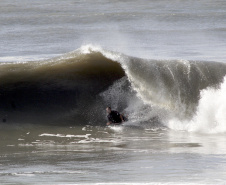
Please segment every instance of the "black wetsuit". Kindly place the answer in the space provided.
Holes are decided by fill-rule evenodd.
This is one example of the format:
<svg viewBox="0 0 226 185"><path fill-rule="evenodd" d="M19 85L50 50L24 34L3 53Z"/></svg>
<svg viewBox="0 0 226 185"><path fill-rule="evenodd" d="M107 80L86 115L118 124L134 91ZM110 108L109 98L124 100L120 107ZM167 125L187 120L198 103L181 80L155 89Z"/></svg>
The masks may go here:
<svg viewBox="0 0 226 185"><path fill-rule="evenodd" d="M122 121L120 117L120 116L119 112L112 110L111 113L109 113L107 117L108 117L108 121L114 123L121 123Z"/></svg>

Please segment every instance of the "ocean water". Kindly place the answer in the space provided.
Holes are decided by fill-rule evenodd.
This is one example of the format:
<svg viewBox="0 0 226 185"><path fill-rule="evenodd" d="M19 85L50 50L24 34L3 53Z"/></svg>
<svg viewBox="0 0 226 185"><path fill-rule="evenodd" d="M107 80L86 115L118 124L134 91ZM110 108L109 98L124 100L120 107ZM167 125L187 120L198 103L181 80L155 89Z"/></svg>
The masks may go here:
<svg viewBox="0 0 226 185"><path fill-rule="evenodd" d="M226 52L226 2L222 0L189 0L185 1L175 0L126 1L90 0L79 1L69 0L62 1L54 0L31 1L27 0L0 0L0 7L0 146L0 184L119 184L123 185L132 184L225 184L226 180L226 95ZM106 106L110 106L126 115L129 121L120 126L106 127Z"/></svg>

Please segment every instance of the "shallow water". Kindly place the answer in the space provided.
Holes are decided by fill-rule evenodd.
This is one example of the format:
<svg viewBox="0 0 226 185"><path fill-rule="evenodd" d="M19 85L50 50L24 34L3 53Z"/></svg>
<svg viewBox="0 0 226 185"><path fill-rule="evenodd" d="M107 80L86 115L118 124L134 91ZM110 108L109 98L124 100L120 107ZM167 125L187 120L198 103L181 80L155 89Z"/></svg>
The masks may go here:
<svg viewBox="0 0 226 185"><path fill-rule="evenodd" d="M223 184L226 179L226 152L225 141L226 139L224 135L209 135L193 134L186 132L178 132L170 130L164 127L156 129L126 126L108 127L89 126L79 127L64 127L54 126L50 127L42 126L26 125L10 127L6 126L1 128L0 177L2 183L19 184L26 184L30 183L41 184L68 184L102 183L106 184L111 183L147 183L152 184L156 183L163 184L188 184L192 183L197 184Z"/></svg>

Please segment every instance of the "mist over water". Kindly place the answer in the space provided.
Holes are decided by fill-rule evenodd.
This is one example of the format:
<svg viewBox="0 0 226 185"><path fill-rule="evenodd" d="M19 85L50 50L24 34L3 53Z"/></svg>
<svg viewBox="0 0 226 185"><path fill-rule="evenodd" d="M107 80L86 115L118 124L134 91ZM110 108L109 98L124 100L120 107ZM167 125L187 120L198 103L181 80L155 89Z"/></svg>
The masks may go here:
<svg viewBox="0 0 226 185"><path fill-rule="evenodd" d="M226 175L226 149L225 145L226 119L225 115L226 73L225 59L226 55L226 3L222 0L180 1L176 0L146 1L120 1L98 0L75 1L69 0L57 1L1 0L0 5L0 143L0 183L5 184L110 184L224 184ZM106 127L106 106L110 106L128 117L129 121L120 126Z"/></svg>

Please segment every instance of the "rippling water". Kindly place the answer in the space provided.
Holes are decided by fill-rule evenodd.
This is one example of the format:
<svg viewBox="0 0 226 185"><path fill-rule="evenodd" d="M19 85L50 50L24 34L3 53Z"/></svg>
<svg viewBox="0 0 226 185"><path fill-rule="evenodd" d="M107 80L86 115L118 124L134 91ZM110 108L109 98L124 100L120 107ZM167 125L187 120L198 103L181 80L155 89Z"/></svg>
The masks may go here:
<svg viewBox="0 0 226 185"><path fill-rule="evenodd" d="M13 129L6 127L1 128L1 148L1 160L0 173L1 183L19 183L26 184L30 183L71 184L99 183L110 184L117 183L128 184L132 183L165 184L222 184L225 182L226 160L225 155L226 147L223 147L225 142L225 135L204 135L172 131L165 128L152 129L130 126L129 125L109 128L93 126L75 127L54 127L26 125L22 127L14 125Z"/></svg>

